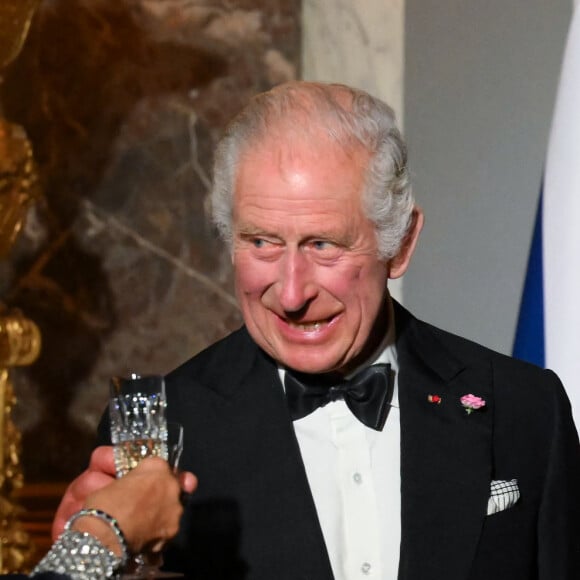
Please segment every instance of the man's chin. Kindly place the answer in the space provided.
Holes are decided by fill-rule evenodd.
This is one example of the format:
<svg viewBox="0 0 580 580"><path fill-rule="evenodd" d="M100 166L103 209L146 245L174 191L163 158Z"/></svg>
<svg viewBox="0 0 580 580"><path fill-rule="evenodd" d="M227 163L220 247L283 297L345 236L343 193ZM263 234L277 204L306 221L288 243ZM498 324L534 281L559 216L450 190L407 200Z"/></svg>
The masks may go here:
<svg viewBox="0 0 580 580"><path fill-rule="evenodd" d="M334 353L331 348L337 345L332 341L316 344L311 341L309 344L283 340L267 341L262 333L260 334L258 344L280 365L298 372L316 374L341 370L344 365L346 354L343 349L337 349Z"/></svg>

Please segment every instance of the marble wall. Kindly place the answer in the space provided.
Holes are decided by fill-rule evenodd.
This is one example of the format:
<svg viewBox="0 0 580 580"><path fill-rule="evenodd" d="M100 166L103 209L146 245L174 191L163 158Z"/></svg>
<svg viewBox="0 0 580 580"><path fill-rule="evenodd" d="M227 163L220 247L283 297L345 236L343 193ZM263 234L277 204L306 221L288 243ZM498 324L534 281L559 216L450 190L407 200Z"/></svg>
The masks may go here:
<svg viewBox="0 0 580 580"><path fill-rule="evenodd" d="M21 55L6 73L0 88L1 110L7 119L24 127L33 145L43 192L42 200L30 211L24 228L8 260L0 263L0 301L10 308L19 308L40 326L44 347L35 365L15 371L13 380L19 404L13 417L23 433L23 462L27 481L69 480L81 469L93 442L93 434L108 397L108 376L132 371L165 373L242 322L233 297L229 259L207 219L207 195L213 146L224 125L253 94L300 74L300 0L42 0Z"/></svg>
<svg viewBox="0 0 580 580"><path fill-rule="evenodd" d="M307 79L346 83L361 88L386 101L395 110L400 126L403 119L404 39L405 0L303 0L302 20L303 36L303 54L302 77Z"/></svg>

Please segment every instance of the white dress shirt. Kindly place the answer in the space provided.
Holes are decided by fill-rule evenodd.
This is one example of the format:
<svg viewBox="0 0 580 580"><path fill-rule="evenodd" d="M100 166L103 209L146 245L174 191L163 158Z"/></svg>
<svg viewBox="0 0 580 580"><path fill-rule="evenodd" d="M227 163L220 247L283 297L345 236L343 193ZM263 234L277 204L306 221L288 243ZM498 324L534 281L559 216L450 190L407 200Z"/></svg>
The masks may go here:
<svg viewBox="0 0 580 580"><path fill-rule="evenodd" d="M331 402L301 419L294 421L294 427L330 559L335 580L397 580L401 532L400 526L400 427L397 378L398 370L396 350L394 344L395 331L394 324L390 324L388 334L377 356L371 363L389 363L394 374L394 392L385 426L380 432L367 427L352 414L343 400ZM283 385L285 370L279 369ZM394 319L391 305L390 322Z"/></svg>

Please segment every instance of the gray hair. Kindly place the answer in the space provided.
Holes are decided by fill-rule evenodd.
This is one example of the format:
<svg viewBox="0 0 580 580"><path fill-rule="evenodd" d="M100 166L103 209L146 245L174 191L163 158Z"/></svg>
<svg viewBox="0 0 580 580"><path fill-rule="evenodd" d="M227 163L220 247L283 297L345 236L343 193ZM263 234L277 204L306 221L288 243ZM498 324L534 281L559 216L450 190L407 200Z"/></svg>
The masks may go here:
<svg viewBox="0 0 580 580"><path fill-rule="evenodd" d="M281 131L298 136L320 138L321 133L349 152L362 145L371 155L368 167L362 199L364 213L376 226L378 250L380 259L390 259L397 254L409 227L414 203L407 162L406 146L396 125L394 113L388 105L363 91L342 85L296 81L277 86L268 92L257 95L229 124L215 151L213 186L211 196L213 220L224 241L231 247L232 239L232 211L236 172L242 154L258 141L264 141Z"/></svg>

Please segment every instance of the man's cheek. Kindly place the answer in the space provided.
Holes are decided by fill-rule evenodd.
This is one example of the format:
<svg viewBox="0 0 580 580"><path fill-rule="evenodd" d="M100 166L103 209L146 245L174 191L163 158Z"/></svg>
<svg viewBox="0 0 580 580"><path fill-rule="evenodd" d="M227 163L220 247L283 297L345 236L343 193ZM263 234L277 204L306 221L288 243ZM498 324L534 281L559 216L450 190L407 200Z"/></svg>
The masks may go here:
<svg viewBox="0 0 580 580"><path fill-rule="evenodd" d="M244 294L260 294L275 282L275 270L271 264L256 263L247 261L245 262L239 261L236 266L236 283L238 291Z"/></svg>
<svg viewBox="0 0 580 580"><path fill-rule="evenodd" d="M352 293L356 286L357 280L356 270L352 268L335 268L337 269L319 270L316 277L319 287L323 288L334 296L345 296Z"/></svg>

